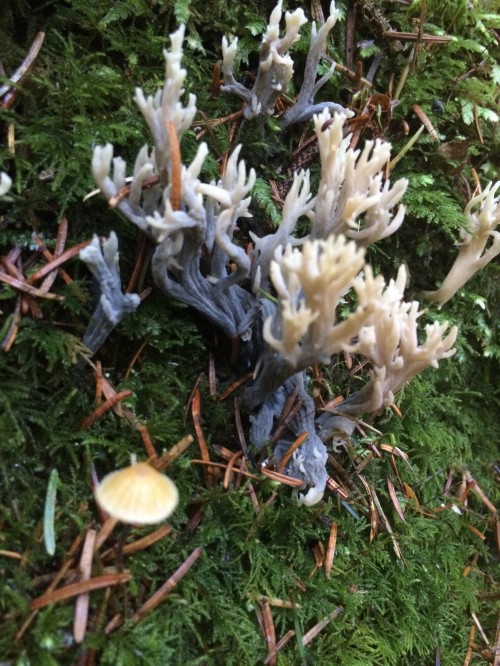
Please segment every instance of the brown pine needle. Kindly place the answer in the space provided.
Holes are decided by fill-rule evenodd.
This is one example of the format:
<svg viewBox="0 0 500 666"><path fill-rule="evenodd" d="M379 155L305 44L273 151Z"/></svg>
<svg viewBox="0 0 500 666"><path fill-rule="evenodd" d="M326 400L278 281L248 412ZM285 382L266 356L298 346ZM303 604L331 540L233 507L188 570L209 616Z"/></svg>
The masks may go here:
<svg viewBox="0 0 500 666"><path fill-rule="evenodd" d="M159 471L163 471L169 467L179 456L183 454L194 440L193 435L186 435L166 452L156 460L154 466Z"/></svg>
<svg viewBox="0 0 500 666"><path fill-rule="evenodd" d="M492 648L492 651L494 655L494 659L493 666L500 666L500 611L499 613L496 628L495 638L495 642Z"/></svg>
<svg viewBox="0 0 500 666"><path fill-rule="evenodd" d="M30 605L32 610L36 610L60 601L88 592L106 587L125 583L131 580L132 576L129 572L106 574L85 581L81 581L50 592L43 595L32 601Z"/></svg>
<svg viewBox="0 0 500 666"><path fill-rule="evenodd" d="M497 515L497 510L495 506L489 500L473 478L467 473L467 481L470 486L470 490L478 496L478 497L493 515Z"/></svg>
<svg viewBox="0 0 500 666"><path fill-rule="evenodd" d="M414 112L421 121L426 128L428 132L431 136L433 140L439 142L439 137L437 132L429 118L426 113L422 110L420 106L415 103L412 107Z"/></svg>
<svg viewBox="0 0 500 666"><path fill-rule="evenodd" d="M213 467L221 468L225 470L228 466L221 463L216 463L211 461L209 462L199 459L192 459L191 462L196 464L209 465ZM254 474L247 472L238 467L233 468L240 474L252 479L259 481L259 477ZM301 484L302 486L302 481Z"/></svg>
<svg viewBox="0 0 500 666"><path fill-rule="evenodd" d="M491 645L490 644L487 637L477 616L474 612L473 613L472 611L471 616L480 634L482 639L487 646Z"/></svg>
<svg viewBox="0 0 500 666"><path fill-rule="evenodd" d="M16 338L21 320L22 315L21 312L22 299L21 296L18 296L12 315L12 319L8 330L4 339L1 344L1 349L7 353L10 349L12 345Z"/></svg>
<svg viewBox="0 0 500 666"><path fill-rule="evenodd" d="M263 630L268 649L268 655L274 651L276 647L276 636L274 623L270 605L267 599L262 599L259 603L261 611ZM276 666L276 657L274 656L269 659L268 663L272 666Z"/></svg>
<svg viewBox="0 0 500 666"><path fill-rule="evenodd" d="M155 461L157 458L157 454L153 442L146 425L142 424L139 427L139 429L143 445L150 460L151 461Z"/></svg>
<svg viewBox="0 0 500 666"><path fill-rule="evenodd" d="M134 354L124 374L124 378L126 381L129 377L135 364L145 348L149 341L147 338L140 343L138 350ZM128 290L127 293L131 293Z"/></svg>
<svg viewBox="0 0 500 666"><path fill-rule="evenodd" d="M77 244L56 257L41 268L30 277L30 284L45 277L68 260L76 255L84 248L88 246L91 242L91 239Z"/></svg>
<svg viewBox="0 0 500 666"><path fill-rule="evenodd" d="M331 409L334 409L340 404L344 401L344 397L341 395L339 395L334 398L328 401L321 409L323 411L327 411Z"/></svg>
<svg viewBox="0 0 500 666"><path fill-rule="evenodd" d="M43 43L45 35L45 32L38 32L28 51L27 55L17 70L10 76L8 82L0 87L0 108L5 109L9 109L17 97L18 93L22 86L13 84L21 84L31 70L37 57Z"/></svg>
<svg viewBox="0 0 500 666"><path fill-rule="evenodd" d="M280 640L276 644L273 650L269 652L263 663L266 665L271 663L271 659L281 651L290 640L292 638L296 635L294 630L288 630Z"/></svg>
<svg viewBox="0 0 500 666"><path fill-rule="evenodd" d="M6 273L0 272L0 280L13 288L30 295L30 296L44 298L50 300L55 300L60 301L64 300L64 297L50 292L46 292L33 286L27 282L11 276Z"/></svg>
<svg viewBox="0 0 500 666"><path fill-rule="evenodd" d="M80 643L84 640L87 626L89 605L89 593L85 592L78 596L76 600L74 617L73 634L76 643ZM96 530L90 529L87 533L83 547L79 566L81 574L81 581L88 581L91 576L91 570L93 553L96 535Z"/></svg>
<svg viewBox="0 0 500 666"><path fill-rule="evenodd" d="M326 577L330 578L333 561L335 555L337 536L337 523L333 522L331 526L329 540L324 560L324 566Z"/></svg>
<svg viewBox="0 0 500 666"><path fill-rule="evenodd" d="M97 552L110 535L118 522L118 520L112 517L108 517L101 528L96 537L94 548L94 552Z"/></svg>
<svg viewBox="0 0 500 666"><path fill-rule="evenodd" d="M346 500L349 496L349 491L341 486L331 477L329 477L326 484L329 490L330 490L336 494L342 499Z"/></svg>
<svg viewBox="0 0 500 666"><path fill-rule="evenodd" d="M321 621L313 627L303 636L302 640L302 644L304 647L316 637L330 622L341 614L344 610L342 606L338 606L327 616Z"/></svg>
<svg viewBox="0 0 500 666"><path fill-rule="evenodd" d="M469 666L470 663L472 658L474 641L475 635L475 626L471 624L471 628L469 634L469 640L466 655L464 661L464 665L462 666Z"/></svg>
<svg viewBox="0 0 500 666"><path fill-rule="evenodd" d="M63 578L74 563L73 559L83 540L83 534L76 536L69 550L67 558L50 584L47 589L44 596L51 594L52 592ZM33 611L18 631L15 638L15 643L18 644L36 616L39 610L33 610Z"/></svg>
<svg viewBox="0 0 500 666"><path fill-rule="evenodd" d="M103 379L102 364L100 360L97 360L95 366L96 385L95 396L95 401L96 405L100 405L102 401L103 389Z"/></svg>
<svg viewBox="0 0 500 666"><path fill-rule="evenodd" d="M394 486L390 477L387 477L387 484L390 496L394 507L398 515L403 522L406 522L402 509L396 494Z"/></svg>
<svg viewBox="0 0 500 666"><path fill-rule="evenodd" d="M166 120L166 127L169 140L171 163L171 186L170 199L173 211L177 211L180 209L181 193L181 157L179 143L177 133L174 122L170 120Z"/></svg>
<svg viewBox="0 0 500 666"><path fill-rule="evenodd" d="M0 549L0 556L7 557L9 558L22 560L23 559L23 555L19 553L13 551L5 550Z"/></svg>
<svg viewBox="0 0 500 666"><path fill-rule="evenodd" d="M363 484L368 495L369 502L370 518L370 535L369 539L370 543L374 540L378 532L379 521L379 517L377 513L371 488L367 481L360 475L359 477Z"/></svg>
<svg viewBox="0 0 500 666"><path fill-rule="evenodd" d="M391 525L384 512L380 503L377 495L374 488L370 486L370 489L377 512L381 522L383 526L389 534L391 538L393 544L393 548L396 555L405 565L405 561L401 549L392 529Z"/></svg>
<svg viewBox="0 0 500 666"><path fill-rule="evenodd" d="M469 524L466 524L465 527L476 536L483 541L486 539L485 535L479 530L473 526Z"/></svg>
<svg viewBox="0 0 500 666"><path fill-rule="evenodd" d="M273 480L288 486L298 488L304 485L303 481L266 468L267 467L260 467L260 472L264 475Z"/></svg>
<svg viewBox="0 0 500 666"><path fill-rule="evenodd" d="M106 626L104 630L105 635L108 635L117 628L123 623L123 617L121 613L116 613L111 620Z"/></svg>
<svg viewBox="0 0 500 666"><path fill-rule="evenodd" d="M400 40L410 42L416 42L417 40L423 43L436 44L445 44L450 42L452 38L447 36L439 36L427 34L423 34L408 32L384 31L382 36L386 39L393 40Z"/></svg>
<svg viewBox="0 0 500 666"><path fill-rule="evenodd" d="M317 542L314 547L313 552L315 563L316 568L321 568L324 564L325 554L325 550L324 546L322 542Z"/></svg>
<svg viewBox="0 0 500 666"><path fill-rule="evenodd" d="M403 482L403 487L404 493L406 498L414 501L417 509L421 511L421 506L415 493L411 487L405 482Z"/></svg>
<svg viewBox="0 0 500 666"><path fill-rule="evenodd" d="M292 609L299 609L301 608L300 604L296 604L295 602L267 596L263 595L258 598L259 602L267 601L270 606L281 608Z"/></svg>
<svg viewBox="0 0 500 666"><path fill-rule="evenodd" d="M250 483L249 482L247 488L256 514L259 514L261 509L260 508L259 500L258 499L255 491L252 484Z"/></svg>
<svg viewBox="0 0 500 666"><path fill-rule="evenodd" d="M237 451L239 452L234 453L230 460L228 462L224 476L223 485L224 489L227 489L232 481L234 474L234 466L238 459L243 455L242 451Z"/></svg>
<svg viewBox="0 0 500 666"><path fill-rule="evenodd" d="M248 373L242 377L231 384L219 397L219 401L221 402L226 399L229 395L237 389L244 383L250 379L251 379L253 373Z"/></svg>
<svg viewBox="0 0 500 666"><path fill-rule="evenodd" d="M122 201L129 196L130 192L132 188L132 184L133 183L129 182L117 192L114 196L109 199L108 203L111 208L115 207ZM160 182L160 177L156 175L145 178L142 184L141 189L145 190L152 187ZM100 191L101 190L96 190L90 194L85 196L84 201Z"/></svg>
<svg viewBox="0 0 500 666"><path fill-rule="evenodd" d="M403 415L396 403L392 403L390 406L390 407L399 418L402 418L403 416Z"/></svg>
<svg viewBox="0 0 500 666"><path fill-rule="evenodd" d="M137 622L150 612L165 599L194 564L200 556L202 551L201 547L197 547L185 561L151 597L146 601L132 617L132 621Z"/></svg>
<svg viewBox="0 0 500 666"><path fill-rule="evenodd" d="M68 230L68 222L67 218L62 218L58 228L55 247L54 251L54 255L50 257L49 261L63 253L66 242ZM49 291L49 290L56 278L59 271L55 270L50 273L47 276L44 280L40 288L44 291ZM68 284L72 283L72 280L66 272L60 269L61 274L66 283ZM50 254L46 249L47 254Z"/></svg>
<svg viewBox="0 0 500 666"><path fill-rule="evenodd" d="M196 386L192 393L191 413L197 439L200 450L202 460L206 463L210 464L210 457L203 431L201 425L201 395L198 386ZM207 466L205 472L205 479L206 485L210 488L214 486L214 471L211 466Z"/></svg>
<svg viewBox="0 0 500 666"><path fill-rule="evenodd" d="M278 466L277 470L280 474L283 471L286 465L293 454L301 445L303 443L308 439L309 433L306 431L299 435L295 441L294 441L281 460Z"/></svg>
<svg viewBox="0 0 500 666"><path fill-rule="evenodd" d="M172 532L172 528L170 524L165 524L153 532L131 543L125 545L122 552L124 556L133 554L146 549ZM117 557L117 550L113 547L103 553L100 560L104 563L111 561Z"/></svg>
<svg viewBox="0 0 500 666"><path fill-rule="evenodd" d="M108 399L91 413L80 425L80 430L86 430L91 427L94 423L118 402L132 395L134 391L128 390L124 390L114 395Z"/></svg>

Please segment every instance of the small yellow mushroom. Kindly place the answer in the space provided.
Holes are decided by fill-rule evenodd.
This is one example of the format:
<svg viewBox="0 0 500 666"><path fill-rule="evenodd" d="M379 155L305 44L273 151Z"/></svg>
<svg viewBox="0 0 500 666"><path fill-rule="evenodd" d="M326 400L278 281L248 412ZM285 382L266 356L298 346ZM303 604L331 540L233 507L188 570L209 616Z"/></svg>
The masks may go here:
<svg viewBox="0 0 500 666"><path fill-rule="evenodd" d="M147 463L134 463L128 467L111 473L104 478L96 489L96 499L101 507L112 517L126 523L137 524L152 524L162 521L172 514L178 503L179 496L176 485L165 475L160 473Z"/></svg>

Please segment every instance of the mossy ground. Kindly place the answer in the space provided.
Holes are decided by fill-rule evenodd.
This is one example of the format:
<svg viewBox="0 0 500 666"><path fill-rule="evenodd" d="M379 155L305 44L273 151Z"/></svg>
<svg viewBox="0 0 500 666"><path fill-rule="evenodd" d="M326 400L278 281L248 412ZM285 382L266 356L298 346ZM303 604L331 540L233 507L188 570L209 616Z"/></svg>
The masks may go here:
<svg viewBox="0 0 500 666"><path fill-rule="evenodd" d="M91 464L100 476L128 462L131 453L146 456L136 424L145 423L159 453L193 430L190 397L197 382L201 397L201 423L212 461L224 463L219 446L238 452L234 396L218 399L237 377L227 363L228 343L187 307L168 301L154 289L135 315L128 317L99 352L105 374L116 390L132 390L122 406L133 414L132 421L109 411L85 431L80 424L95 408L95 378L87 365L77 366L81 337L92 311L92 297L87 269L75 258L64 266L74 282L66 285L59 276L53 290L66 298L61 303L40 302L43 320L24 315L12 349L0 356L0 575L0 661L15 664L262 664L268 652L261 622L267 599L287 601L290 607L270 606L277 639L293 629L295 635L278 655L277 664L404 665L439 663L449 666L465 663L474 613L492 646L498 646L494 567L498 560L493 517L477 492L462 483L468 473L495 504L495 459L498 455L500 289L498 263L489 266L441 311L425 315L457 323L461 330L456 356L412 381L397 399L402 418L388 411L372 422L382 434L355 439L348 450L336 456L338 480L350 489L347 508L333 492L315 508L298 508L287 489L261 477L253 483L254 501L246 480L223 489L222 474L207 484L206 469L191 460L200 456L195 443L168 468L180 489L181 503L171 520L172 534L124 560L133 577L129 585L91 592L89 624L83 645L73 643L74 598L42 608L19 639L15 638L30 614L30 601L40 596L62 566L75 539L100 524L90 485ZM148 135L131 99L135 85L154 91L164 76L161 51L179 21L188 21L187 88L198 95L198 107L212 119L239 110L238 100L211 92L212 68L220 54L221 34L239 34L242 58L255 51L272 3L253 1L234 6L218 0L164 3L142 0L32 3L9 1L0 6L0 57L7 74L15 70L39 29L47 33L33 72L11 109L1 110L0 165L14 177L14 187L0 209L0 255L18 244L26 261L34 253L31 236L34 229L52 249L62 215L69 219L68 247L114 228L120 239L122 279L126 284L134 266L140 234L94 197L82 204L82 197L94 188L89 167L93 145L109 141L131 162ZM426 31L447 30L455 39L446 47L422 48L385 134L397 153L407 140L404 123L414 132L413 103L429 114L445 145L466 148L446 154L424 135L392 175L410 177L407 220L400 232L371 251L370 261L389 277L403 260L411 268L411 298L439 283L451 263L472 166L484 183L498 175L499 134L486 111L495 109L499 72L497 44L500 18L487 3L470 12L457 0L443 5L427 1ZM288 166L299 135L281 136L270 127L263 130L240 129L245 155L259 171L255 227L269 230L278 211L266 181ZM106 634L106 625L117 612L130 617L198 547L202 554L163 602L136 624L129 619L119 628ZM46 553L42 533L45 496L51 469L58 469L55 556ZM224 123L204 135L212 150L205 177L214 177L228 146L230 126ZM342 360L323 371L322 398L330 398L346 390L346 371ZM397 81L409 57L406 53L383 60L375 89L385 93L392 73ZM393 533L380 524L377 536L370 541L370 499L360 473L376 493ZM315 563L329 540L332 521L338 525L336 551L329 579ZM2 340L11 324L17 293L8 287L0 292ZM395 6L388 17L402 30L409 30L421 7ZM324 91L330 98L349 101L348 82L338 77ZM476 627L471 663L487 663L488 649ZM301 637L341 605L343 610L304 647ZM358 18L356 40L374 38L363 11ZM338 28L331 56L343 60L344 32ZM217 395L211 397L207 375L211 358L217 371ZM397 517L386 479L391 479L406 520ZM186 163L193 156L197 143L193 132L182 147ZM384 450L383 444L406 451L410 464ZM93 576L105 571L99 556L94 557ZM147 535L152 529L136 528L128 540ZM9 125L15 129L14 151L6 138ZM147 273L140 278L139 289L153 286ZM483 143L468 109L475 107ZM118 527L106 545L113 546L121 534ZM301 39L296 53L305 52L308 39ZM438 97L446 113L432 111ZM360 50L369 67L372 52Z"/></svg>

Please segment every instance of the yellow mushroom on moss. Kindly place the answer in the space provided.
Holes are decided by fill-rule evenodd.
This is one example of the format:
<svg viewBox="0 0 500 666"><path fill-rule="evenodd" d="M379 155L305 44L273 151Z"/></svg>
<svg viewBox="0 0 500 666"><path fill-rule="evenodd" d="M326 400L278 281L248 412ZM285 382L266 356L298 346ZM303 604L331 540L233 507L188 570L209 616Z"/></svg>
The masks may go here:
<svg viewBox="0 0 500 666"><path fill-rule="evenodd" d="M100 506L112 517L125 523L134 524L152 524L160 522L172 514L178 504L179 496L177 488L173 481L165 475L160 473L147 463L134 463L128 467L111 473L104 477L95 492L96 499Z"/></svg>

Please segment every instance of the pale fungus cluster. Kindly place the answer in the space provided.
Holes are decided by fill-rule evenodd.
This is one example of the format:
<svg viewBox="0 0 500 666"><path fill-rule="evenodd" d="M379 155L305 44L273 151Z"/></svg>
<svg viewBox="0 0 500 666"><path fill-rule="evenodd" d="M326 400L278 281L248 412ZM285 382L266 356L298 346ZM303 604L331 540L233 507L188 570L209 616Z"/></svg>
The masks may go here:
<svg viewBox="0 0 500 666"><path fill-rule="evenodd" d="M171 35L171 49L165 52L166 74L164 87L151 97L136 89L135 100L151 131L154 146L140 149L129 178L124 160L113 156L113 145L95 147L91 169L102 194L127 219L141 229L155 245L151 263L154 282L163 293L193 307L231 339L241 367L253 372L253 382L246 388L245 403L252 410L250 436L253 444L263 448L272 437L286 402L292 396L301 404L277 439L271 460L278 467L294 440L307 431L308 436L287 460L283 472L302 481L305 492L298 499L308 505L320 501L327 482L327 446L352 434L357 418L391 405L397 392L415 375L453 355L457 329L440 322L428 323L422 335L416 322L423 312L418 302L405 300L407 274L401 266L394 280L375 275L365 256L367 246L396 232L404 221L405 210L401 201L408 185L407 179L389 180L390 144L380 140L366 142L362 149L353 149L346 125L351 113L333 102L314 104L314 95L333 73L333 68L316 82L317 68L327 35L338 16L333 2L326 23L317 31L313 25L309 54L298 99L282 118L282 126L312 118L320 159L320 182L314 193L308 170L296 172L283 205L282 222L275 232L260 238L252 234L253 252L249 254L235 237L239 219L250 216L256 172L240 155L241 145L233 150L218 182L202 183L202 166L210 150L201 142L190 165L180 164L179 147L196 114L196 98L192 93L183 101L186 72L181 66L185 25ZM286 91L293 74L293 60L289 50L306 20L302 9L286 13L284 34L280 38L281 0L273 11L261 45L259 71L251 91L235 80L233 73L238 41L223 41L223 90L245 99L244 118L264 120L274 113L274 101ZM127 522L154 522L168 516L178 499L174 485L147 465L140 464L106 477L98 491L98 500L107 511ZM456 263L440 289L426 296L442 304L475 272L500 251L498 226L500 206L497 183L472 199L465 212L471 229L464 233ZM359 353L371 364L367 383L341 403L333 414L317 415L306 374L311 365L335 363L335 354ZM94 260L94 272L104 283L92 330L108 330L124 313L138 306L138 297L120 294L116 242L104 246L102 259L95 240L92 248L82 252L83 260ZM309 219L309 235L296 238L298 218Z"/></svg>

